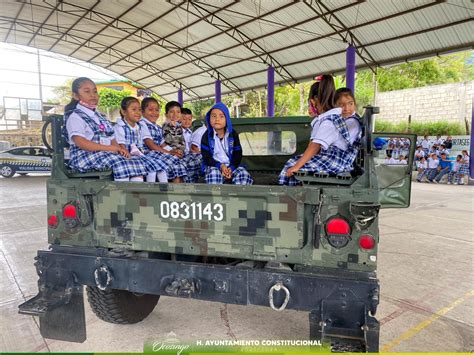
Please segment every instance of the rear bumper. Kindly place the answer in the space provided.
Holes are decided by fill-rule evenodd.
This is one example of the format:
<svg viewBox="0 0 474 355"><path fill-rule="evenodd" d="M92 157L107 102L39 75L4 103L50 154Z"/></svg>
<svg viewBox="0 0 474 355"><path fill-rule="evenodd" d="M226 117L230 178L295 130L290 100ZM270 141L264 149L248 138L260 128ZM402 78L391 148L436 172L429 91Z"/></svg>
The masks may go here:
<svg viewBox="0 0 474 355"><path fill-rule="evenodd" d="M226 266L155 259L106 256L105 250L92 248L82 248L54 247L53 251L38 251L37 266L39 275L48 269L57 268L64 274L73 274L77 285L98 286L96 276L99 270L99 285L114 289L128 290L132 292L189 298L233 304L269 306L269 289L279 282L289 290L290 298L286 309L310 311L320 307L322 300L332 300L356 301L364 305L367 310L375 314L378 303L379 286L377 279L349 279L346 274L342 277L337 275L290 272L264 268L252 269L236 266ZM277 306L284 298L284 292L275 291L274 302ZM188 288L183 284L172 287L173 281L188 280ZM107 275L111 281L106 285Z"/></svg>
<svg viewBox="0 0 474 355"><path fill-rule="evenodd" d="M370 351L378 348L378 323L373 316L378 305L379 285L376 279L351 279L346 276L295 272L263 268L247 268L238 265L226 266L135 257L112 256L105 249L89 248L73 248L53 246L52 251L38 251L36 267L40 276L38 296L18 306L20 313L40 316L40 324L41 332L44 337L69 341L83 342L86 337L82 285L102 288L126 290L130 292L189 298L241 305L271 306L275 309L283 308L310 312L310 333L312 339L339 338L359 339L369 344L367 336L372 336ZM65 334L66 327L69 331Z"/></svg>

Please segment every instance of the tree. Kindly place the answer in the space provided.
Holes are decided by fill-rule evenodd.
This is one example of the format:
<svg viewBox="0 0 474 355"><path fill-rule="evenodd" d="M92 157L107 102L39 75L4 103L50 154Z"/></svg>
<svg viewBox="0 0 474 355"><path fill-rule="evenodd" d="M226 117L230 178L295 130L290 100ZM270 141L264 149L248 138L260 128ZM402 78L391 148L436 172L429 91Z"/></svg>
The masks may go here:
<svg viewBox="0 0 474 355"><path fill-rule="evenodd" d="M70 78L71 79L68 79L61 85L54 87L52 90L55 95L55 100L51 100L53 101L57 101L62 104L67 104L71 99L71 91L72 83L74 79Z"/></svg>
<svg viewBox="0 0 474 355"><path fill-rule="evenodd" d="M121 101L128 96L133 96L130 91L119 91L107 88L102 88L99 92L99 109L103 110L107 112L116 109L120 108Z"/></svg>

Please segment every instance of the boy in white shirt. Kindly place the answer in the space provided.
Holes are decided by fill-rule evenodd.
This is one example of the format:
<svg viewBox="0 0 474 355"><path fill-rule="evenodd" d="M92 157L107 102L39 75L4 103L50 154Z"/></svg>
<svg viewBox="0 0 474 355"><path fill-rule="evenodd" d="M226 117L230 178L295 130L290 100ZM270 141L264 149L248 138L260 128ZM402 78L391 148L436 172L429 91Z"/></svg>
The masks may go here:
<svg viewBox="0 0 474 355"><path fill-rule="evenodd" d="M202 157L200 153L195 153L191 148L192 142L192 135L193 133L191 129L192 123L192 111L187 108L181 108L181 118L180 122L183 130L183 135L185 143L185 148L184 155L182 160L186 167L187 175L185 178L185 183L195 183L198 181L201 168L202 164Z"/></svg>
<svg viewBox="0 0 474 355"><path fill-rule="evenodd" d="M425 177L427 178L427 182L432 182L433 179L437 173L437 169L439 164L439 160L436 154L432 153L430 157L427 159L427 163L428 167L424 170L422 174L421 174L417 177L417 181L420 182Z"/></svg>

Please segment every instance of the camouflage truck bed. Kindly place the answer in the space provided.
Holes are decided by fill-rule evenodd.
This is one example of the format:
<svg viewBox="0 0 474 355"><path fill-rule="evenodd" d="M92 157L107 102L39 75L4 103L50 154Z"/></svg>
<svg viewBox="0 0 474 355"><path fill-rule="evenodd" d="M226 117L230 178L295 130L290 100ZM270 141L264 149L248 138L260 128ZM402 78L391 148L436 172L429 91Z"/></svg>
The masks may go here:
<svg viewBox="0 0 474 355"><path fill-rule="evenodd" d="M289 309L309 311L310 338L329 343L334 351L378 351L379 327L375 314L379 300L379 286L376 274L379 237L378 216L380 208L408 207L410 200L410 185L415 136L383 133L388 140L401 135L412 142L407 165L383 165L383 150L372 150L372 140L381 136L372 132L372 118L376 109L369 106L362 120L364 143L351 173L337 175L297 173L302 187L276 186L278 173L288 158L305 149L309 133L309 119L305 117L241 119L232 123L239 133L244 152L243 163L257 182L253 186L114 182L109 171L94 171L79 174L69 170L65 163L61 116L52 118L53 160L52 175L47 184L48 228L49 251L39 251L36 265L39 277L39 294L19 306L20 313L40 316L40 331L45 338L81 342L86 339L83 287L87 290L89 304L98 318L111 323L130 324L141 321L151 313L161 296L181 297L237 304L266 306L278 311Z"/></svg>
<svg viewBox="0 0 474 355"><path fill-rule="evenodd" d="M110 181L78 181L72 186L70 181L50 180L48 184L48 205L49 215L58 216L58 224L49 227L49 243L61 245L98 247L201 256L206 257L223 257L237 259L273 261L298 264L369 271L375 269L376 248L362 252L356 242L342 254L326 242L325 232L320 236L315 236L315 211L321 207L320 213L323 217L337 215L341 204L350 204L345 191L340 189L320 189L313 187L303 187L299 188L251 186L242 187L229 185L213 186L202 184L187 185L183 184L155 184L117 183ZM64 211L72 208L77 211L72 224L64 215ZM352 237L355 241L360 233L354 229ZM320 238L319 246L315 247L315 238ZM349 209L345 217L350 220ZM376 224L369 228L378 228Z"/></svg>

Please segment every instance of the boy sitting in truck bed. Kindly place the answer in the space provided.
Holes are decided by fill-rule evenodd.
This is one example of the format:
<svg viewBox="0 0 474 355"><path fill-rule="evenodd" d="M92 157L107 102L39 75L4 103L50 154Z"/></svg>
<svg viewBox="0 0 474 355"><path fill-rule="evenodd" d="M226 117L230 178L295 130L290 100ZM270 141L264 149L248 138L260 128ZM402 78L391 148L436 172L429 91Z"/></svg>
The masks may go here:
<svg viewBox="0 0 474 355"><path fill-rule="evenodd" d="M239 136L237 132L233 130L228 109L223 103L217 103L206 113L206 121L208 129L203 135L201 143L201 149L206 183L211 184L221 184L225 181L238 185L249 185L253 183L253 179L244 167L240 166L242 155L242 148L240 144Z"/></svg>

